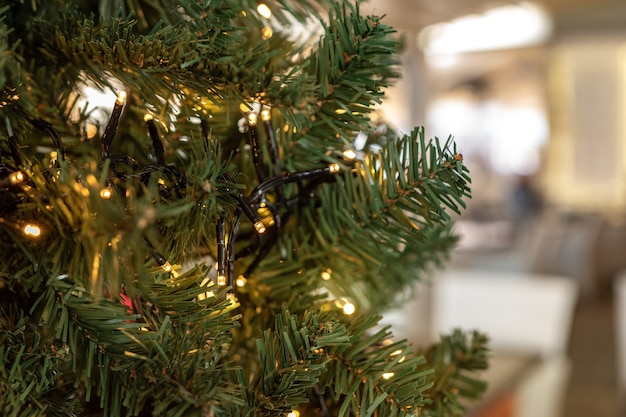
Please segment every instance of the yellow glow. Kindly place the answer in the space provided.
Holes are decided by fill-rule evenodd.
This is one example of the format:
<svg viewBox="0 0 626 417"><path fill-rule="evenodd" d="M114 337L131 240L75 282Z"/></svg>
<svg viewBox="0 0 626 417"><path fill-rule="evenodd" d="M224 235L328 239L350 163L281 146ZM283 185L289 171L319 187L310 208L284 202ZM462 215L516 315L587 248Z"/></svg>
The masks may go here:
<svg viewBox="0 0 626 417"><path fill-rule="evenodd" d="M288 417L299 417L300 415L299 411L295 409L285 415Z"/></svg>
<svg viewBox="0 0 626 417"><path fill-rule="evenodd" d="M154 117L150 114L148 113L144 115L144 122L147 122L154 119Z"/></svg>
<svg viewBox="0 0 626 417"><path fill-rule="evenodd" d="M387 380L393 377L396 374L393 372L386 372L388 373L384 373L382 376L383 379Z"/></svg>
<svg viewBox="0 0 626 417"><path fill-rule="evenodd" d="M235 281L237 287L241 287L240 288L245 286L247 282L247 280L244 276L240 276L236 279L236 283Z"/></svg>
<svg viewBox="0 0 626 417"><path fill-rule="evenodd" d="M254 225L255 229L256 229L257 233L262 234L266 231L266 227L265 226L261 221L257 221Z"/></svg>
<svg viewBox="0 0 626 417"><path fill-rule="evenodd" d="M158 178L157 183L164 186L165 184L166 186L165 180L162 178Z"/></svg>
<svg viewBox="0 0 626 417"><path fill-rule="evenodd" d="M257 124L258 118L257 114L253 112L250 112L247 117L249 125L251 126L255 126Z"/></svg>
<svg viewBox="0 0 626 417"><path fill-rule="evenodd" d="M241 111L246 113L250 111L251 109L250 105L244 102L239 105L239 108Z"/></svg>
<svg viewBox="0 0 626 417"><path fill-rule="evenodd" d="M23 181L24 180L24 176L22 172L21 171L17 171L10 174L9 179L11 184L14 185Z"/></svg>
<svg viewBox="0 0 626 417"><path fill-rule="evenodd" d="M52 164L56 163L58 156L58 155L57 151L52 151L50 154L50 164Z"/></svg>
<svg viewBox="0 0 626 417"><path fill-rule="evenodd" d="M335 174L333 173L338 173L340 171L340 167L339 164L334 163L329 165L329 169L330 173Z"/></svg>
<svg viewBox="0 0 626 417"><path fill-rule="evenodd" d="M100 192L100 197L104 199L108 199L111 198L112 194L112 190L110 188L106 187L107 188L103 188Z"/></svg>
<svg viewBox="0 0 626 417"><path fill-rule="evenodd" d="M86 126L86 134L88 139L92 139L97 135L98 131L98 127L95 125L91 123L87 123Z"/></svg>
<svg viewBox="0 0 626 417"><path fill-rule="evenodd" d="M351 148L346 148L343 152L343 156L345 160L352 161L356 158L357 154L355 150Z"/></svg>
<svg viewBox="0 0 626 417"><path fill-rule="evenodd" d="M263 39L266 40L272 37L273 33L272 27L266 26L262 28L261 33Z"/></svg>
<svg viewBox="0 0 626 417"><path fill-rule="evenodd" d="M332 272L330 269L326 269L321 272L321 278L326 281L330 280L332 276Z"/></svg>
<svg viewBox="0 0 626 417"><path fill-rule="evenodd" d="M222 287L226 285L226 277L223 275L218 275L217 278L217 285Z"/></svg>
<svg viewBox="0 0 626 417"><path fill-rule="evenodd" d="M389 355L393 356L396 356L401 354L402 352L402 350L397 350L393 352Z"/></svg>
<svg viewBox="0 0 626 417"><path fill-rule="evenodd" d="M169 272L172 270L172 267L170 263L166 261L161 267L164 271Z"/></svg>
<svg viewBox="0 0 626 417"><path fill-rule="evenodd" d="M32 224L26 224L23 229L23 233L28 236L35 237L39 237L41 234L41 230L39 226Z"/></svg>
<svg viewBox="0 0 626 417"><path fill-rule="evenodd" d="M343 310L344 314L349 315L351 315L355 313L356 309L355 305L349 302L344 305Z"/></svg>
<svg viewBox="0 0 626 417"><path fill-rule="evenodd" d="M261 111L261 119L265 122L269 121L271 119L271 115L269 110L265 109Z"/></svg>
<svg viewBox="0 0 626 417"><path fill-rule="evenodd" d="M123 105L125 102L127 97L127 93L124 91L120 91L122 92L119 92L116 100L117 104Z"/></svg>
<svg viewBox="0 0 626 417"><path fill-rule="evenodd" d="M271 17L272 13L270 8L264 3L260 3L257 7L257 11L263 18L268 19Z"/></svg>
<svg viewBox="0 0 626 417"><path fill-rule="evenodd" d="M339 108L335 110L335 113L339 115L345 114L347 111L347 110L340 108Z"/></svg>

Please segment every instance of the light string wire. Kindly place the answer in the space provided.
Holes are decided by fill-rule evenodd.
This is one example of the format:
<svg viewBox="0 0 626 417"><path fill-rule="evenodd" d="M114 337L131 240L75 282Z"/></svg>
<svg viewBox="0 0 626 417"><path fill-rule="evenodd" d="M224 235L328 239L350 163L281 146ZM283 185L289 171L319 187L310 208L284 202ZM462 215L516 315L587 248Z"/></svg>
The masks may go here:
<svg viewBox="0 0 626 417"><path fill-rule="evenodd" d="M222 213L216 222L217 271L219 286L228 286L229 293L235 289L235 260L255 253L254 258L241 275L247 279L267 256L276 244L282 227L297 207L308 202L319 185L333 180L333 176L342 170L336 162L325 167L299 172L281 172L279 153L269 110L265 109L261 113L271 166L271 175L268 179L263 169L263 157L256 113L248 113L249 137L258 185L251 190L248 196L244 196L231 176L226 174L221 177L227 192L237 203L230 217L230 223L227 228L228 212ZM114 184L113 179L124 180L138 179L146 185L153 173L158 172L170 175L174 178L174 184L169 188L165 186L159 188L160 193L175 191L178 196L187 183L187 178L184 172L172 165L166 165L165 150L153 117L147 114L144 119L157 163L142 165L127 154L113 154L111 149L125 106L127 94L122 90L117 97L110 117L101 138L101 159L109 161L112 176L106 183ZM2 163L0 167L0 189L4 191L24 179L23 174L15 167ZM65 148L60 136L51 124L41 119L30 120L36 128L50 136L62 159L66 158ZM237 253L235 248L243 215L254 225L253 243ZM146 237L141 236L145 246L157 264L169 273L172 268L169 262ZM20 165L19 146L7 119L7 130L9 134L10 153L15 165ZM201 135L205 150L209 149L211 137L211 128L207 119L201 119ZM272 218L271 232L264 238L260 238L268 229L257 212L262 208L268 209ZM296 195L286 198L284 186L298 182ZM126 165L132 172L127 172L119 168L118 164ZM274 193L275 199L271 203L267 198L268 193Z"/></svg>

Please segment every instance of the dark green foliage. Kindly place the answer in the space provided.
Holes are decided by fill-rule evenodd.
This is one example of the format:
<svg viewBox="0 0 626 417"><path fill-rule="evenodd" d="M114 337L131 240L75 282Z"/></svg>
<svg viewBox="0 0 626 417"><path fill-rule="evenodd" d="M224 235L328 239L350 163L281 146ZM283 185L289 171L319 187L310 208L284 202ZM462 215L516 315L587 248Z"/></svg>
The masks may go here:
<svg viewBox="0 0 626 417"><path fill-rule="evenodd" d="M450 415L460 410L459 397L475 397L482 387L466 373L484 367L484 339L456 333L422 356L404 341L392 341L391 330L377 327L379 315L433 267L444 261L455 240L450 211L459 214L470 194L467 170L452 141L429 140L421 127L404 136L377 133L369 118L397 73L398 40L378 16L361 16L358 5L336 1L267 1L276 19L268 22L258 14L253 0L118 0L86 1L0 1L0 374L0 414L8 416L149 415L184 416L281 416L297 407L303 415L318 415L325 407L332 416ZM246 273L246 283L233 291L213 285L218 250L216 224L223 217L235 250L234 277ZM103 144L116 95L107 109L86 109L87 87L129 95L107 152ZM267 235L257 236L249 219L242 217L234 240L238 211L260 183L259 173L285 180L265 193L254 207L270 229ZM250 132L239 128L246 115L260 105L271 111L271 123L258 126L258 149L250 149ZM322 38L288 39L292 23L321 19ZM342 151L358 133L369 136L368 145L354 163L343 159ZM155 121L156 137L163 149L160 161L143 119L146 113ZM355 315L346 316L339 307L349 301L357 307ZM25 225L39 225L41 236L25 235ZM275 30L271 39L262 40L263 27L271 23ZM277 144L277 162L270 157L271 135ZM332 177L326 170L335 162L341 171ZM281 213L271 225L268 206ZM307 176L318 169L325 175Z"/></svg>

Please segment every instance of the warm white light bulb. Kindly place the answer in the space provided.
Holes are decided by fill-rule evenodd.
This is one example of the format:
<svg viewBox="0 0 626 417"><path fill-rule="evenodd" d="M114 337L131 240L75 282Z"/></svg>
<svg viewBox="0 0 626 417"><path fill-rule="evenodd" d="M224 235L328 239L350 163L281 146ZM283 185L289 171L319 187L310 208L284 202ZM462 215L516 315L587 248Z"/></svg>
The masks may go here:
<svg viewBox="0 0 626 417"><path fill-rule="evenodd" d="M172 267L170 263L166 261L161 267L164 271L169 272L172 270Z"/></svg>
<svg viewBox="0 0 626 417"><path fill-rule="evenodd" d="M262 234L266 231L266 228L262 221L258 221L254 224L255 230L256 228L257 233Z"/></svg>
<svg viewBox="0 0 626 417"><path fill-rule="evenodd" d="M335 163L331 164L330 164L328 168L329 168L329 172L333 174L336 173L338 173L340 171L340 167L339 164Z"/></svg>
<svg viewBox="0 0 626 417"><path fill-rule="evenodd" d="M387 380L393 377L396 374L393 372L387 372L382 375L383 380L384 379Z"/></svg>
<svg viewBox="0 0 626 417"><path fill-rule="evenodd" d="M225 276L223 275L218 275L217 278L217 285L222 287L226 285L226 281L227 281Z"/></svg>
<svg viewBox="0 0 626 417"><path fill-rule="evenodd" d="M240 276L236 279L236 283L235 281L237 287L241 287L240 288L245 286L247 282L247 280L244 276Z"/></svg>
<svg viewBox="0 0 626 417"><path fill-rule="evenodd" d="M271 118L271 114L269 110L265 109L261 111L261 119L265 122L269 121Z"/></svg>
<svg viewBox="0 0 626 417"><path fill-rule="evenodd" d="M266 40L272 37L273 35L273 31L271 27L267 26L264 26L261 31L262 39Z"/></svg>
<svg viewBox="0 0 626 417"><path fill-rule="evenodd" d="M127 97L127 93L124 91L120 91L117 96L116 102L118 103L116 104L123 105L125 102Z"/></svg>
<svg viewBox="0 0 626 417"><path fill-rule="evenodd" d="M101 190L100 193L99 192L101 198L106 199L110 199L112 196L112 191L110 188L106 187Z"/></svg>
<svg viewBox="0 0 626 417"><path fill-rule="evenodd" d="M253 112L250 112L247 117L249 125L251 126L255 126L257 124L258 118L257 114Z"/></svg>
<svg viewBox="0 0 626 417"><path fill-rule="evenodd" d="M329 269L324 269L321 273L321 278L326 281L330 280L332 276L332 271Z"/></svg>
<svg viewBox="0 0 626 417"><path fill-rule="evenodd" d="M9 180L12 185L14 185L23 181L24 179L24 174L20 171L16 171L12 173L11 173L9 177Z"/></svg>
<svg viewBox="0 0 626 417"><path fill-rule="evenodd" d="M355 150L354 149L349 147L349 148L344 149L343 154L344 159L350 161L351 161L355 160L357 155Z"/></svg>
<svg viewBox="0 0 626 417"><path fill-rule="evenodd" d="M257 7L257 11L263 18L268 19L271 17L272 13L271 9L264 3L260 3Z"/></svg>
<svg viewBox="0 0 626 417"><path fill-rule="evenodd" d="M41 229L39 226L31 224L26 224L23 229L23 233L28 236L35 237L39 237L41 234Z"/></svg>
<svg viewBox="0 0 626 417"><path fill-rule="evenodd" d="M355 313L356 309L355 305L349 302L348 302L343 306L343 310L344 314L349 315L351 315Z"/></svg>

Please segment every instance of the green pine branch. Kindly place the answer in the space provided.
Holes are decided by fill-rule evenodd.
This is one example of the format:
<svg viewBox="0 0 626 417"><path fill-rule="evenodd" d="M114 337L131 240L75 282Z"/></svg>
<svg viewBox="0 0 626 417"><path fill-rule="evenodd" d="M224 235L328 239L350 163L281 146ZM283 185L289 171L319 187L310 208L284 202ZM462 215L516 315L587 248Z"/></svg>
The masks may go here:
<svg viewBox="0 0 626 417"><path fill-rule="evenodd" d="M458 329L448 336L442 336L441 342L424 352L427 362L434 372L433 384L427 395L432 399L432 403L423 410L423 415L428 417L443 416L460 416L464 415L466 400L476 400L484 393L487 387L486 383L481 380L477 372L487 368L489 351L487 347L488 340L485 335L475 331L471 333L465 333Z"/></svg>

